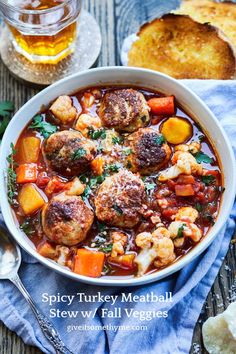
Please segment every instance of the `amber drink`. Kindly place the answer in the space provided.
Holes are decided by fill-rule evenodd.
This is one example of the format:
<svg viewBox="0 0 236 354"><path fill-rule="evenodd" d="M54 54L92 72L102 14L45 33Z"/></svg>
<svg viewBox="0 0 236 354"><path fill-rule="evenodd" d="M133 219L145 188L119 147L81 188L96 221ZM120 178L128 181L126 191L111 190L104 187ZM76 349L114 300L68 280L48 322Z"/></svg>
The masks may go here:
<svg viewBox="0 0 236 354"><path fill-rule="evenodd" d="M10 29L14 46L17 51L23 55L29 60L34 63L56 64L61 60L73 52L76 38L77 38L77 28L78 18L81 8L81 0L14 0L0 1L0 7L4 15L6 22Z"/></svg>

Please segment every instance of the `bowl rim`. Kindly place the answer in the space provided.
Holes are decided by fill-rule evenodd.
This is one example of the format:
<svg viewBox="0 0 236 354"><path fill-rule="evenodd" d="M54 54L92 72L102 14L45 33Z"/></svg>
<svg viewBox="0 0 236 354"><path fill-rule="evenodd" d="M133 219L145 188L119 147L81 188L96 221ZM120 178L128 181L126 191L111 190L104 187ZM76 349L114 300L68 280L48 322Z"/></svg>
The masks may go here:
<svg viewBox="0 0 236 354"><path fill-rule="evenodd" d="M53 261L43 257L35 251L31 245L25 246L23 240L15 222L12 222L13 216L13 212L11 212L11 217L9 217L9 206L5 192L5 175L3 166L5 162L4 154L0 154L0 188L3 192L4 196L0 198L0 205L3 217L8 229L17 243L29 254L42 264L63 275L74 280L93 285L112 286L135 286L149 283L160 280L171 275L184 267L199 256L214 240L224 225L229 215L232 208L236 191L236 167L233 150L229 142L229 140L225 132L214 115L208 107L194 92L179 81L162 73L148 69L130 67L115 66L101 67L83 71L69 76L52 84L35 95L29 100L15 113L4 134L1 146L1 150L9 147L8 135L11 130L14 129L14 125L18 117L25 108L37 101L40 96L47 96L47 93L51 91L55 88L83 75L100 73L112 71L128 73L129 72L157 75L159 79L168 80L183 91L187 92L196 102L203 107L213 123L220 130L227 148L229 162L232 168L232 185L230 186L231 192L230 197L224 210L224 216L221 215L222 210L220 210L215 224L204 239L189 252L174 263L163 269L138 278L131 277L123 278L109 276L111 277L92 278L77 274ZM78 90L80 85L78 81ZM147 87L150 85L143 85Z"/></svg>

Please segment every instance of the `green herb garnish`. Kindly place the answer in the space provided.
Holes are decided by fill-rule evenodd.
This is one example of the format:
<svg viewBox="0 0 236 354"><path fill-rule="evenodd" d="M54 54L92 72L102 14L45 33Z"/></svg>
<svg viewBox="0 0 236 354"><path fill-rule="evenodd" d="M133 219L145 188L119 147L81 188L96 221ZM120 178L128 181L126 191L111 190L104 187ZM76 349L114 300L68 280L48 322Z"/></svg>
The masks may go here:
<svg viewBox="0 0 236 354"><path fill-rule="evenodd" d="M123 153L128 156L129 155L133 153L133 150L131 148L127 148L123 150Z"/></svg>
<svg viewBox="0 0 236 354"><path fill-rule="evenodd" d="M124 142L124 138L123 137L115 136L111 138L113 139L112 140L113 144L122 144Z"/></svg>
<svg viewBox="0 0 236 354"><path fill-rule="evenodd" d="M28 236L30 236L35 233L35 230L30 220L28 219L27 219L20 225L20 229Z"/></svg>
<svg viewBox="0 0 236 354"><path fill-rule="evenodd" d="M98 138L105 139L106 137L106 130L102 128L103 129L94 130L94 128L90 127L88 132L88 136L92 139L95 140L100 139Z"/></svg>
<svg viewBox="0 0 236 354"><path fill-rule="evenodd" d="M14 110L14 105L12 102L8 101L3 101L5 102L0 102L0 118L1 116L0 123L0 136L2 136L9 123L11 118L11 114Z"/></svg>
<svg viewBox="0 0 236 354"><path fill-rule="evenodd" d="M105 263L103 267L103 269L102 274L105 275L109 274L112 270L112 269L109 265Z"/></svg>
<svg viewBox="0 0 236 354"><path fill-rule="evenodd" d="M199 203L196 203L195 205L195 209L199 212L201 212L203 210L203 206Z"/></svg>
<svg viewBox="0 0 236 354"><path fill-rule="evenodd" d="M37 115L33 118L33 122L29 125L28 129L33 129L38 131L42 134L44 138L47 138L58 130L57 126L54 125L43 120L43 118L41 115Z"/></svg>
<svg viewBox="0 0 236 354"><path fill-rule="evenodd" d="M148 194L155 189L156 185L155 183L144 183L145 185L145 189L147 194Z"/></svg>
<svg viewBox="0 0 236 354"><path fill-rule="evenodd" d="M185 235L183 235L184 228L186 225L187 224L182 224L178 229L177 235L176 238L181 238Z"/></svg>
<svg viewBox="0 0 236 354"><path fill-rule="evenodd" d="M211 164L213 161L213 159L206 154L200 151L200 152L195 153L197 154L193 154L197 162L198 163L202 163L202 162Z"/></svg>
<svg viewBox="0 0 236 354"><path fill-rule="evenodd" d="M116 214L122 215L123 214L123 210L116 204L115 204L111 207L118 213Z"/></svg>
<svg viewBox="0 0 236 354"><path fill-rule="evenodd" d="M209 212L205 212L203 216L203 219L213 225L214 225L215 221L213 217Z"/></svg>
<svg viewBox="0 0 236 354"><path fill-rule="evenodd" d="M98 250L103 252L104 253L110 253L112 250L113 244L108 244L106 245L101 245L98 249Z"/></svg>
<svg viewBox="0 0 236 354"><path fill-rule="evenodd" d="M111 164L106 166L105 169L106 172L118 172L119 170L122 166L120 163L115 163L117 164Z"/></svg>
<svg viewBox="0 0 236 354"><path fill-rule="evenodd" d="M15 168L17 167L17 163L14 160L14 156L16 153L13 143L11 143L10 148L11 148L11 152L8 156L7 159L7 163L8 161L9 165L7 169L7 190L8 200L11 205L16 206L18 205L17 198L17 190L16 175Z"/></svg>
<svg viewBox="0 0 236 354"><path fill-rule="evenodd" d="M166 141L165 137L161 134L156 137L154 137L154 140L155 144L159 145L160 146L166 142Z"/></svg>
<svg viewBox="0 0 236 354"><path fill-rule="evenodd" d="M72 160L76 160L81 158L82 157L86 155L86 150L84 148L80 148L76 150L72 155Z"/></svg>
<svg viewBox="0 0 236 354"><path fill-rule="evenodd" d="M201 179L204 184L209 185L213 183L214 181L215 183L215 176L211 175L205 175L207 176L202 176Z"/></svg>

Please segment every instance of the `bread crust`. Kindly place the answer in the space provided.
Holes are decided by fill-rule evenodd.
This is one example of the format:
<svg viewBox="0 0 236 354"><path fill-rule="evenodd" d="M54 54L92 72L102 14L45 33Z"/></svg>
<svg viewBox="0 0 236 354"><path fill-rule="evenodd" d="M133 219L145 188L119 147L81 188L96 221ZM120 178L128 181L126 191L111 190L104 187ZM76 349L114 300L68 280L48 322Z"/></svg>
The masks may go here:
<svg viewBox="0 0 236 354"><path fill-rule="evenodd" d="M189 79L193 78L202 79L233 79L236 74L236 58L234 49L225 36L219 29L209 24L197 22L187 15L167 14L160 18L144 24L140 29L138 33L139 39L133 43L128 56L128 65L148 68L163 72L178 79Z"/></svg>
<svg viewBox="0 0 236 354"><path fill-rule="evenodd" d="M178 14L183 14L191 16L195 20L201 23L205 23L207 22L221 29L228 38L234 47L236 49L236 4L230 1L218 2L210 0L182 0L181 3L180 8L172 12Z"/></svg>

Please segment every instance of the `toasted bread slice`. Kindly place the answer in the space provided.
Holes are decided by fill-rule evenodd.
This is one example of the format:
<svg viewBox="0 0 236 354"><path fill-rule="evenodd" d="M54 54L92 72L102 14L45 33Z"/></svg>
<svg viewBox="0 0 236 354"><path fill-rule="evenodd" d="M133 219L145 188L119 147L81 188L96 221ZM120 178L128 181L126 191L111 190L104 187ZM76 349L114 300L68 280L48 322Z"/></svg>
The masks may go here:
<svg viewBox="0 0 236 354"><path fill-rule="evenodd" d="M183 0L181 4L180 8L173 12L179 14L185 14L191 16L195 20L202 23L206 23L207 22L221 29L229 39L232 44L236 47L236 3L229 2L225 2L219 3L214 1L208 0Z"/></svg>
<svg viewBox="0 0 236 354"><path fill-rule="evenodd" d="M188 78L209 79L230 79L234 78L236 69L236 61L234 51L232 47L219 30L208 24L202 24L195 21L188 16L182 15L168 14L142 26L138 34L139 38L132 46L128 55L128 65L148 68L163 72L178 79Z"/></svg>

